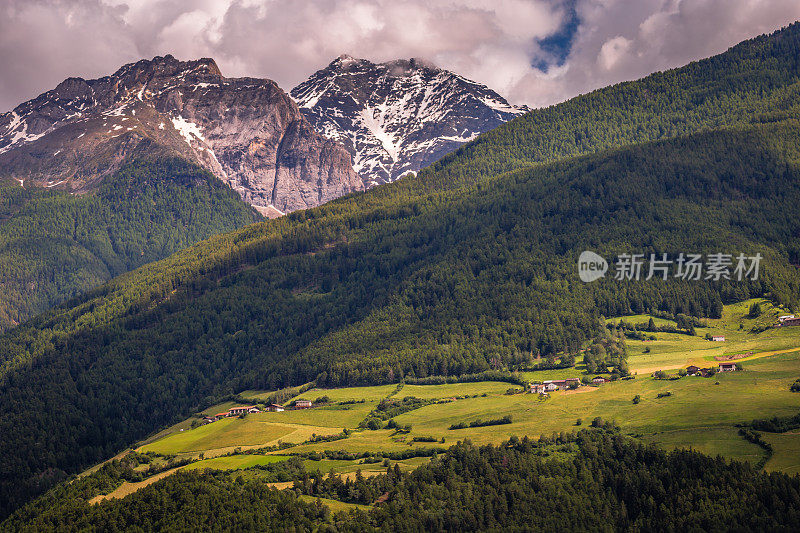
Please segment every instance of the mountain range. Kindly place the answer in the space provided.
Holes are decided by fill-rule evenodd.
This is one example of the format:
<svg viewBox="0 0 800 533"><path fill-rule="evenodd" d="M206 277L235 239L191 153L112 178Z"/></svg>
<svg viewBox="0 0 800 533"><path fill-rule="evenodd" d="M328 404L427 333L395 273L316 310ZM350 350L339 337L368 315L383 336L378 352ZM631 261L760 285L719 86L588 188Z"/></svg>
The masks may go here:
<svg viewBox="0 0 800 533"><path fill-rule="evenodd" d="M364 187L351 166L350 156L336 143L320 137L300 113L296 104L271 80L248 78L224 78L212 59L182 62L169 55L125 65L110 76L93 80L71 78L33 100L23 103L0 119L0 177L13 178L20 183L81 193L90 190L146 145L151 153L151 145L204 167L239 193L242 198L268 215L313 206Z"/></svg>
<svg viewBox="0 0 800 533"><path fill-rule="evenodd" d="M744 42L718 56L587 94L546 109L534 110L481 136L411 177L216 236L124 275L0 335L0 513L6 515L55 484L196 411L249 389L268 390L313 382L320 386L397 383L406 377L460 376L500 367L514 369L531 353L551 358L594 340L604 329L600 317L653 312L719 317L723 304L765 295L786 308L800 307L800 223L795 215L800 204L800 24ZM761 253L765 260L758 280L579 281L575 263L584 249L611 258L626 253Z"/></svg>
<svg viewBox="0 0 800 533"><path fill-rule="evenodd" d="M363 142L348 145L316 133L315 127L327 128L316 120L321 112L334 113L332 83L328 95L319 95L317 107L302 109L270 79L224 77L213 60L180 61L168 55L125 65L112 75L97 79L69 78L47 92L0 116L0 198L4 205L0 221L0 331L138 266L164 257L219 232L229 231L259 219L246 204L268 218L315 206L380 182L385 179L357 163L360 175L353 169L351 157L364 158ZM503 110L512 108L488 89L441 70L411 62L396 61L391 84L383 73L387 67L360 61L359 66L373 65L369 72L347 68L342 57L323 72L346 68L349 87L357 94L376 93L393 100L399 89L413 89L406 81L415 80L414 93L393 102L392 114L418 117L403 126L402 134L413 139L403 144L403 169L417 169L462 143L446 138L451 127L469 126L470 137L515 115L489 109L482 101ZM362 123L355 121L343 136L362 139ZM420 115L418 91L426 91L426 102ZM308 94L319 80L319 73L306 83ZM226 187L238 193L239 202L225 192ZM420 142L428 147L419 152L410 146ZM379 81L385 90L375 92Z"/></svg>
<svg viewBox="0 0 800 533"><path fill-rule="evenodd" d="M487 87L419 59L397 60L378 64L365 60L342 55L292 90L290 94L297 102L304 116L324 136L342 143L353 157L355 170L362 176L366 187L393 181L410 172L415 173L483 133L526 112L528 108L511 105L502 97Z"/></svg>

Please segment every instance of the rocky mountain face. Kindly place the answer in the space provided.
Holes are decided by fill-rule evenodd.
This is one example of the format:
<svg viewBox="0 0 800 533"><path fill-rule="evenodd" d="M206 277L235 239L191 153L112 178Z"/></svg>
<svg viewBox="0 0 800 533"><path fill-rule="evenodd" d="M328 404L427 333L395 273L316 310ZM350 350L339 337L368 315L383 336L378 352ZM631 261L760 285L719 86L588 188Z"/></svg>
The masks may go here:
<svg viewBox="0 0 800 533"><path fill-rule="evenodd" d="M13 178L23 186L55 187L78 193L91 189L135 154L161 152L179 155L202 165L238 192L243 198L268 216L310 207L364 188L361 178L353 171L350 153L334 140L323 138L303 116L295 102L270 79L225 78L212 59L182 62L169 55L122 66L114 75L92 80L74 78L0 116L0 177Z"/></svg>
<svg viewBox="0 0 800 533"><path fill-rule="evenodd" d="M293 89L290 94L297 102L306 118L324 137L341 142L353 157L355 170L360 173L367 187L395 180L407 172L416 172L479 135L527 111L524 107L513 106L488 87L419 60L398 60L377 64L343 55Z"/></svg>

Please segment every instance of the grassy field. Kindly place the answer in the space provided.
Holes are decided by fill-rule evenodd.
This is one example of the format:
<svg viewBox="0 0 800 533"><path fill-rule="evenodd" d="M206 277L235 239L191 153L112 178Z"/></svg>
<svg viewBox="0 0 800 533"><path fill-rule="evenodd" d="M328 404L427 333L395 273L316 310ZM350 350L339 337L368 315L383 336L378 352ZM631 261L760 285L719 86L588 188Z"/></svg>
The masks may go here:
<svg viewBox="0 0 800 533"><path fill-rule="evenodd" d="M342 511L346 512L354 509L369 510L371 506L347 503L325 498L316 498L312 496L300 495L300 499L310 503L313 503L317 501L326 506L334 513Z"/></svg>
<svg viewBox="0 0 800 533"><path fill-rule="evenodd" d="M397 393L393 397L400 398L411 396L424 399L436 399L456 397L467 395L471 396L475 395L490 394L495 395L504 393L510 388L515 388L522 389L518 385L502 382L481 382L477 383L461 383L438 385L406 385Z"/></svg>
<svg viewBox="0 0 800 533"><path fill-rule="evenodd" d="M276 444L280 440L287 442L303 442L315 435L332 435L341 432L342 428L299 424L276 423L267 419L266 414L252 414L243 419L235 418L228 418L193 429L172 434L160 440L142 446L137 450L143 453L152 452L164 455L191 454L213 452L219 454L231 451L237 447L249 448Z"/></svg>
<svg viewBox="0 0 800 533"><path fill-rule="evenodd" d="M738 433L738 429L731 427L714 427L666 431L645 436L644 440L657 444L666 449L673 449L677 448L692 449L712 456L721 455L729 459L756 463L765 456L765 452L760 447L745 440Z"/></svg>
<svg viewBox="0 0 800 533"><path fill-rule="evenodd" d="M765 470L770 471L782 471L791 474L800 474L800 431L794 431L781 434L762 433L763 438L773 446L774 454L765 466Z"/></svg>
<svg viewBox="0 0 800 533"><path fill-rule="evenodd" d="M329 389L318 388L309 390L292 398L293 401L300 398L307 399L314 401L317 398L327 395L331 402L354 401L364 400L368 402L377 402L391 395L398 385L392 384L388 385Z"/></svg>
<svg viewBox="0 0 800 533"><path fill-rule="evenodd" d="M184 467L184 470L210 469L217 470L236 470L280 462L288 459L288 456L274 455L251 455L238 455L218 457L199 461L190 464Z"/></svg>
<svg viewBox="0 0 800 533"><path fill-rule="evenodd" d="M778 328L770 329L757 334L749 332L752 328L772 325L778 321L777 317L788 312L774 306L767 300L758 299L725 306L721 319L706 319L708 327L696 328L697 337L680 334L656 333L656 340L640 341L627 339L631 372L648 373L661 369L666 370L681 368L693 364L703 367L718 364L713 357L754 352L755 357L762 353L800 348L800 327ZM632 317L613 318L607 321L616 323L623 319L630 324L646 323L650 317L646 315L637 315ZM755 302L761 303L762 313L758 318L752 319L748 317L750 305ZM704 338L706 334L726 337L724 342L709 341ZM655 325L662 325L669 322L662 319L654 318ZM649 347L649 353L643 352ZM748 359L742 359L743 364Z"/></svg>
<svg viewBox="0 0 800 533"><path fill-rule="evenodd" d="M260 420L277 423L285 423L302 424L325 427L338 428L355 428L377 405L377 401L343 405L320 406L310 409L260 413L256 415Z"/></svg>
<svg viewBox="0 0 800 533"><path fill-rule="evenodd" d="M800 409L800 394L789 393L788 386L800 373L800 350L794 352L753 359L747 362L745 372L717 374L714 378L688 377L672 381L660 381L647 376L571 391L554 393L546 401L529 394L505 395L506 384L496 384L495 392L482 396L428 406L397 416L397 423L413 425L410 434L405 436L388 430L360 431L341 441L300 445L291 451L345 450L355 452L395 451L414 447L441 446L440 443L410 443L413 436L445 437L445 446L467 438L476 443L497 443L513 435L538 435L577 429L576 422L579 417L586 426L595 417L616 421L625 433L635 435L668 448L691 447L708 454L756 462L763 456L762 450L737 436L734 424L767 417L793 415ZM793 444L800 444L800 438L789 436L776 446L775 457L769 462L775 470L790 467L791 461L781 456L797 454ZM454 423L497 418L508 414L512 416L513 424L454 430L447 429ZM453 389L448 385L432 385L428 397L447 396ZM462 395L473 391L470 387L485 384L463 384ZM642 397L639 405L632 402L635 395ZM671 396L658 399L658 394L670 392Z"/></svg>
<svg viewBox="0 0 800 533"><path fill-rule="evenodd" d="M628 341L629 363L635 378L571 391L553 393L547 400L528 394L505 395L512 383L491 382L433 385L406 385L398 391L396 385L309 390L298 397L314 400L326 395L334 405L312 409L250 415L244 419L228 419L192 430L176 431L140 449L165 454L213 451L218 454L235 446L263 445L282 441L302 443L275 455L339 449L356 453L396 452L410 449L448 446L466 438L478 444L497 443L514 435L537 436L578 429L597 417L615 421L625 433L667 448L692 448L706 453L755 463L765 456L762 449L743 440L734 425L757 418L792 415L800 411L800 394L789 393L789 384L800 376L800 327L772 329L756 334L751 328L772 324L783 311L762 300L762 315L756 318L747 317L752 301L726 306L720 319L706 321L707 327L697 328L697 336L656 332L654 341ZM385 429L375 431L356 429L359 422L384 398L407 396L429 399L460 398L450 402L426 406L395 417L396 423L412 425L408 435ZM654 380L650 374L657 369L673 370L692 364L711 367L719 364L713 357L753 351L753 355L737 361L745 371L719 374L711 378L687 377L676 380ZM800 432L781 435L764 434L775 450L765 469L800 473ZM358 469L383 469L382 465L365 465L350 461L308 461L307 469L351 473ZM526 379L539 380L581 376L581 365L573 369L524 373ZM511 414L512 424L450 430L452 424L499 418ZM348 438L331 442L305 443L313 435L340 433L344 427L355 430ZM414 437L445 438L445 443L412 442ZM623 317L629 323L647 323L649 316ZM725 342L706 341L704 334L725 335ZM419 464L416 459L400 462L402 468L411 469ZM265 391L246 391L245 397L269 394ZM658 326L670 323L663 319L653 319ZM365 400L350 405L336 405L340 402ZM642 400L636 405L632 400L637 394ZM208 410L216 412L227 406L223 405ZM671 396L657 398L668 391ZM234 460L231 467L241 468Z"/></svg>

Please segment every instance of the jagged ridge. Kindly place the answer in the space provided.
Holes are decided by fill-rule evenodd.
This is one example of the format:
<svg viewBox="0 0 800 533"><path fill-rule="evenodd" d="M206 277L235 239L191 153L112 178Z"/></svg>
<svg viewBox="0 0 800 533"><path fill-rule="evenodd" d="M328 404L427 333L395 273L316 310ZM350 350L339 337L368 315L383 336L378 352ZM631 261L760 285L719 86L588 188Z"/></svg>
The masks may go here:
<svg viewBox="0 0 800 533"><path fill-rule="evenodd" d="M353 156L355 169L361 174L367 186L393 181L405 173L418 171L477 136L527 111L524 107L513 106L489 88L419 59L399 60L376 64L366 60L342 55L290 92L306 117L324 137L340 141Z"/></svg>
<svg viewBox="0 0 800 533"><path fill-rule="evenodd" d="M251 78L225 78L213 60L207 58L184 62L168 55L125 65L112 75L93 80L69 78L51 90L0 117L0 175L16 179L23 186L30 183L80 192L91 188L121 165L147 139L169 148L172 153L199 163L237 191L248 202L262 208L272 206L282 211L311 207L363 187L352 167L349 154L339 145L318 135L303 117L295 103L271 80Z"/></svg>

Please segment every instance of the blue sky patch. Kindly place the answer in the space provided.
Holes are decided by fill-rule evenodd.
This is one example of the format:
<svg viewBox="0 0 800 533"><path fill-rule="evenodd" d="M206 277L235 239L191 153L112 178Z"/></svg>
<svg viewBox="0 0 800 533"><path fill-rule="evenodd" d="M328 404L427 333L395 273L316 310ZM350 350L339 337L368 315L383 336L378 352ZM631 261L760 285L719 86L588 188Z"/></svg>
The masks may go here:
<svg viewBox="0 0 800 533"><path fill-rule="evenodd" d="M565 22L557 32L543 39L537 40L538 45L543 53L541 56L533 58L531 62L531 66L546 73L552 66L562 66L569 55L580 22L575 9L575 2L573 0L568 2L567 6L567 16Z"/></svg>

